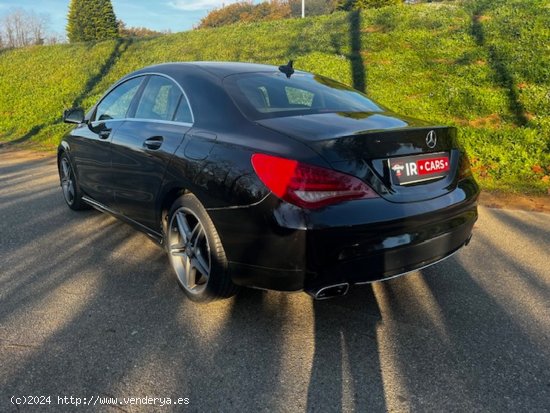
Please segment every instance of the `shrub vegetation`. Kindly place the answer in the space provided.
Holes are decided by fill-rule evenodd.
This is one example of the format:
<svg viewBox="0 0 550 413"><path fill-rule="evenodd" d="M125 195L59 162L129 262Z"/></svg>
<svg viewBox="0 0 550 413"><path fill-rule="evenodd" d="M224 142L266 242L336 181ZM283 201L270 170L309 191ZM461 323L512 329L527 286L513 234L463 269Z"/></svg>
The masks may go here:
<svg viewBox="0 0 550 413"><path fill-rule="evenodd" d="M365 89L372 98L394 111L440 124L458 126L461 141L471 155L473 168L485 188L529 192L547 192L550 187L550 9L547 0L476 0L459 2L391 6L357 12L340 12L312 18L234 24L214 29L204 29L149 38L123 39L58 46L45 46L6 51L0 53L0 142L23 140L53 148L70 126L59 123L63 108L78 104L88 109L109 85L128 72L147 65L170 61L217 60L282 64L294 58L296 68L316 72Z"/></svg>

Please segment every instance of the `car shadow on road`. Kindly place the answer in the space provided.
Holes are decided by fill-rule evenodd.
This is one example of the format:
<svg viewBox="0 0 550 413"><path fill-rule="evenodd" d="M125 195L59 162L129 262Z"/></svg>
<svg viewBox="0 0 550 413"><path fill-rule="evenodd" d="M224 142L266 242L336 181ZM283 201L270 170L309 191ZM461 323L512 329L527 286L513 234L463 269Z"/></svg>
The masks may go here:
<svg viewBox="0 0 550 413"><path fill-rule="evenodd" d="M516 370L514 347L524 341L525 334L499 306L474 283L458 262L453 263L455 281L449 279L436 267L413 277L355 289L347 297L323 302L313 302L306 296L247 290L228 302L202 306L186 301L178 290L160 251L151 270L165 268L161 276L140 271L139 264L113 258L109 252L133 234L107 217L97 216L110 222L101 230L103 235L80 247L87 248L99 243L104 247L73 267L65 260L54 260L34 279L26 279L31 285L43 282L56 267L66 268L65 277L41 289L28 288L23 300L3 301L3 309L42 311L48 319L57 304L48 305L48 295L57 289L76 296L68 304L77 310L66 316L66 324L45 341L18 343L30 347L18 348L9 342L9 352L32 353L28 359L9 370L3 385L13 392L38 388L47 393L88 394L92 391L104 397L128 395L140 390L153 394L179 395L190 398L201 411L208 411L222 405L229 411L251 408L261 411L288 410L321 411L364 410L387 411L386 399L391 399L391 407L410 406L420 409L430 405L467 406L490 411L497 407L494 399L505 400L506 394L528 393L534 377ZM90 286L89 296L74 288L70 279L79 280L78 273L93 267L96 260L109 260L109 266L121 268L113 273L102 272L98 283ZM549 366L540 359L541 349L526 341L520 354L543 371ZM515 375L525 376L519 390L506 379ZM422 302L428 289L432 296L431 306ZM383 366L380 361L381 351L386 359ZM65 300L55 297L61 307ZM479 304L470 307L472 298ZM465 323L463 312L470 314Z"/></svg>
<svg viewBox="0 0 550 413"><path fill-rule="evenodd" d="M481 230L460 254L435 266L394 280L355 288L345 297L317 302L306 295L244 290L232 299L201 306L184 298L162 249L131 228L95 211L73 213L64 205L54 165L47 166L52 177L35 186L36 197L29 197L16 167L12 181L0 166L0 189L14 204L2 210L0 256L3 265L0 274L0 411L18 411L4 402L12 395L35 394L86 397L188 397L193 411L466 411L545 411L550 389L546 290L528 280L541 278L539 273L511 261L498 242L488 248L488 234ZM152 411L151 406L117 406L122 411ZM181 411L183 406L165 406L162 411ZM59 411L61 407L54 403L41 411ZM540 293L543 299L526 300ZM30 172L32 162L21 167Z"/></svg>
<svg viewBox="0 0 550 413"><path fill-rule="evenodd" d="M351 291L347 297L331 300L313 302L314 319L315 351L312 362L307 401L307 411L387 411L378 344L377 330L378 324L382 322L380 311L371 286L365 286Z"/></svg>
<svg viewBox="0 0 550 413"><path fill-rule="evenodd" d="M501 222L504 226L509 227L518 233L529 234L529 238L533 240L538 240L543 245L546 243L550 243L550 233L548 230L549 214L538 212L529 212L525 211L519 212L519 214L525 215L529 215L528 223L525 219L519 219L518 217L518 212L511 213L511 211L502 209L488 209L489 213Z"/></svg>
<svg viewBox="0 0 550 413"><path fill-rule="evenodd" d="M5 180L14 178L14 175L19 176L29 176L37 171L44 173L43 167L56 161L54 156L38 156L34 155L21 158L21 154L17 151L6 149L0 149L0 173L4 180L2 183L3 188L5 184ZM51 169L46 173L51 174ZM13 160L17 158L17 162Z"/></svg>
<svg viewBox="0 0 550 413"><path fill-rule="evenodd" d="M438 406L438 410L449 410L511 411L544 409L548 392L547 383L550 364L544 329L537 332L538 323L531 324L529 317L534 314L526 308L531 304L518 301L514 304L509 296L489 287L493 283L497 285L501 280L483 280L484 271L472 270L471 265L482 266L487 257L474 251L477 257L466 264L459 258L454 258L416 274L377 286L386 294L386 305L381 305L384 321L398 324L391 341L395 343L392 357L397 362L402 387L408 389L410 406L415 410L423 410L430 406ZM499 262L505 256L496 248L493 252ZM515 290L517 285L509 285L505 289ZM412 336L414 345L408 345Z"/></svg>

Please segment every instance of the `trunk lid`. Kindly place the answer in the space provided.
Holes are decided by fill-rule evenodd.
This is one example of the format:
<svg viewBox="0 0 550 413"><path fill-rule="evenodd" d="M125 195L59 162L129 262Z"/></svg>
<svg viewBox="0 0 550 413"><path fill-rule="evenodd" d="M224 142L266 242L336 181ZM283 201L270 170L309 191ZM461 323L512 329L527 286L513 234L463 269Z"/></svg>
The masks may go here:
<svg viewBox="0 0 550 413"><path fill-rule="evenodd" d="M367 183L382 196L392 202L415 202L441 196L455 189L460 154L456 140L456 131L453 127L433 126L425 122L400 116L387 112L340 112L265 119L257 122L263 126L299 140L310 147L326 160L334 169L357 177Z"/></svg>

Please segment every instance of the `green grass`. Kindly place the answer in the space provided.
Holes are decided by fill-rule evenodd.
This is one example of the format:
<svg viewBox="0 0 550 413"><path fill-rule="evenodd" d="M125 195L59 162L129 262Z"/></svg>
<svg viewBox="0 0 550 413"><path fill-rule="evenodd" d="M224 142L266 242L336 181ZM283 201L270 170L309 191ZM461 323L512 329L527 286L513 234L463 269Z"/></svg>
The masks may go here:
<svg viewBox="0 0 550 413"><path fill-rule="evenodd" d="M448 4L436 3L368 10L359 15L342 12L320 17L238 25L180 33L152 38L84 44L40 47L0 52L0 141L26 141L46 147L54 147L69 127L59 122L62 109L77 104L89 108L109 85L125 74L146 65L169 61L220 60L281 64L291 58L295 60L295 67L319 73L356 86L365 86L370 97L396 112L442 124L458 126L462 143L471 155L473 169L486 189L534 193L545 193L550 187L550 8L547 0L465 0Z"/></svg>

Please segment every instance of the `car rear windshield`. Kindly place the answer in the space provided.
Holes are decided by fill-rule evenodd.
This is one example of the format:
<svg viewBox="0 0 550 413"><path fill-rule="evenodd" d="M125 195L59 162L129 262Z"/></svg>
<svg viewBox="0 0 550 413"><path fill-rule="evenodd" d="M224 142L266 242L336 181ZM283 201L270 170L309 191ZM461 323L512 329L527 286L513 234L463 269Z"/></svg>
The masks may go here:
<svg viewBox="0 0 550 413"><path fill-rule="evenodd" d="M361 93L336 81L321 76L304 73L294 73L289 79L283 73L273 72L263 72L232 75L225 78L224 85L239 107L250 119L255 120L278 117L335 112L380 112L383 110Z"/></svg>

